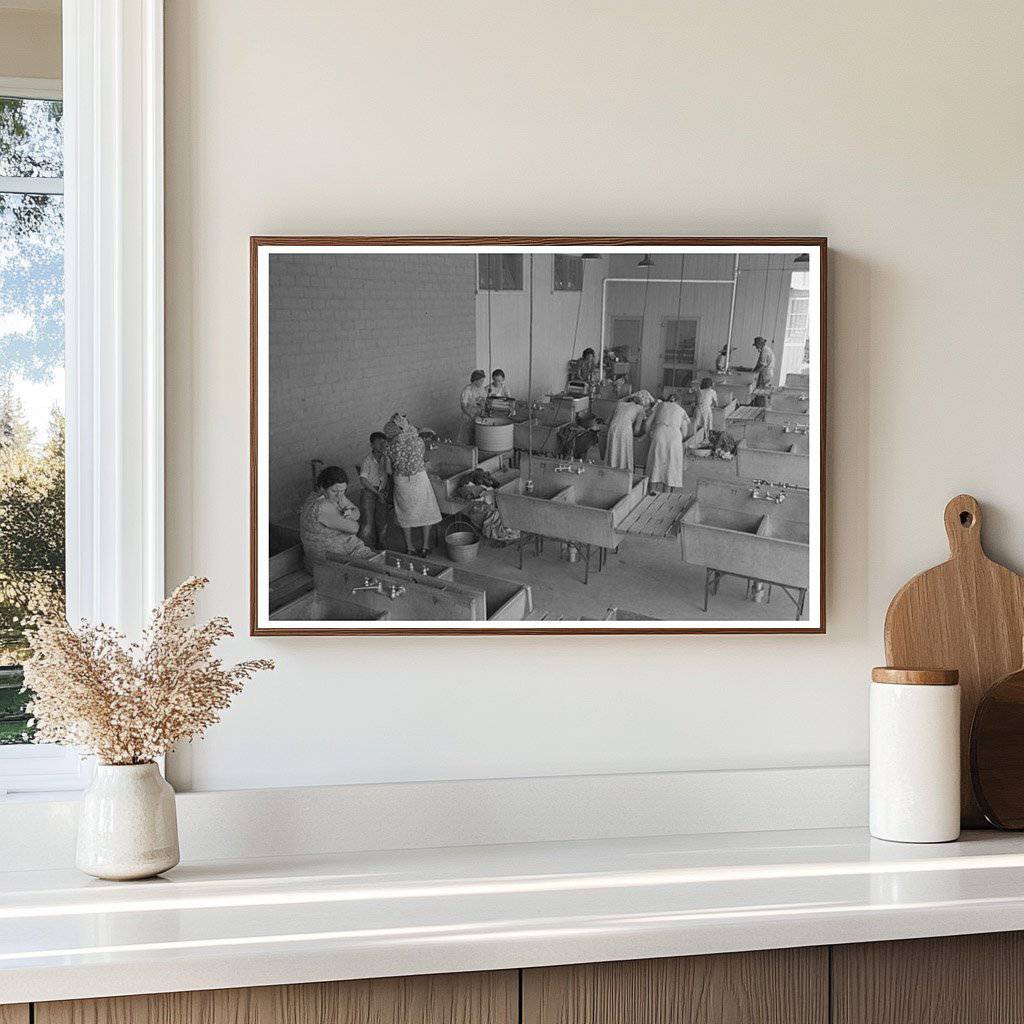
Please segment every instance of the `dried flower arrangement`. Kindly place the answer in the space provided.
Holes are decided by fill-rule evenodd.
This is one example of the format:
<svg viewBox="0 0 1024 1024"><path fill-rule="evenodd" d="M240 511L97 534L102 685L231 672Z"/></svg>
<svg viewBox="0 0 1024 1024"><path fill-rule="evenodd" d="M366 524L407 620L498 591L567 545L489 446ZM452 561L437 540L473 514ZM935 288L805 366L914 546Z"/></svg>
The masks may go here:
<svg viewBox="0 0 1024 1024"><path fill-rule="evenodd" d="M32 641L33 654L24 664L26 689L34 694L28 707L37 722L35 741L74 746L96 754L102 763L113 765L147 764L182 740L193 739L219 720L219 714L255 672L274 668L272 660L250 660L229 667L213 655L215 646L233 633L226 618L218 617L203 625L189 626L198 594L209 580L193 577L183 582L154 612L140 643L128 644L126 636L114 628L84 622L75 630L61 613L45 612L36 619Z"/></svg>

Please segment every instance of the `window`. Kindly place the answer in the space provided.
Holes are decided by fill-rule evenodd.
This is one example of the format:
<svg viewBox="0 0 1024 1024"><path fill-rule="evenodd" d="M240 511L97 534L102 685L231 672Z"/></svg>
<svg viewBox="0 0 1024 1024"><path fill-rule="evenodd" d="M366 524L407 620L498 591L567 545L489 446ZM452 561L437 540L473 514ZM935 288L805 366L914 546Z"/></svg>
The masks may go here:
<svg viewBox="0 0 1024 1024"><path fill-rule="evenodd" d="M694 373L698 321L693 318L669 318L664 321L664 347L662 385L666 391L685 387L691 383Z"/></svg>
<svg viewBox="0 0 1024 1024"><path fill-rule="evenodd" d="M41 593L64 593L64 383L63 252L64 238L62 105L59 99L0 95L0 745L19 744L31 739L31 726L24 707L27 696L21 693L22 674L18 665L29 649L23 621Z"/></svg>
<svg viewBox="0 0 1024 1024"><path fill-rule="evenodd" d="M800 277L805 279L807 275L793 274L788 303L784 341L779 379L785 381L787 373L809 373L810 361L810 348L809 291L798 287Z"/></svg>
<svg viewBox="0 0 1024 1024"><path fill-rule="evenodd" d="M478 287L480 291L521 291L523 287L523 254L478 254Z"/></svg>
<svg viewBox="0 0 1024 1024"><path fill-rule="evenodd" d="M553 291L582 292L583 274L583 261L580 256L569 254L555 254L553 261Z"/></svg>
<svg viewBox="0 0 1024 1024"><path fill-rule="evenodd" d="M57 83L19 83L18 95L0 87L0 794L37 789L64 791L77 788L81 778L80 760L73 754L51 746L34 746L20 662L30 650L24 622L40 595L64 593L65 577L63 108Z"/></svg>

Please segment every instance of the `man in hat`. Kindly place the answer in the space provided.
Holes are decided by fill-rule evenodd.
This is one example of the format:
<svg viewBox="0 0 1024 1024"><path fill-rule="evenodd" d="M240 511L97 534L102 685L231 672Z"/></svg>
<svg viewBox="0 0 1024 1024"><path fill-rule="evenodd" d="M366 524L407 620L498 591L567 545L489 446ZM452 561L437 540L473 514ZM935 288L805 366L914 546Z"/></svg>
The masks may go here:
<svg viewBox="0 0 1024 1024"><path fill-rule="evenodd" d="M488 392L486 382L487 374L482 370L476 369L471 373L470 382L462 391L460 401L462 418L460 424L459 441L466 444L473 444L475 419L484 414Z"/></svg>
<svg viewBox="0 0 1024 1024"><path fill-rule="evenodd" d="M768 397L774 382L774 375L775 355L766 338L757 335L752 344L758 354L754 367L743 368L756 374L752 389L754 406L765 407L768 403Z"/></svg>

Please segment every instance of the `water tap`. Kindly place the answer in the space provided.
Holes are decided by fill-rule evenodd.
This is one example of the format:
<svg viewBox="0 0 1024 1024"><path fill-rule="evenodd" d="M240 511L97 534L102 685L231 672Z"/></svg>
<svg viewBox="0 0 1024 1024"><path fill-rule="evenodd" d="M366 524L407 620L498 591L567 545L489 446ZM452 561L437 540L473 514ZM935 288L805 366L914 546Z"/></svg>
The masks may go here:
<svg viewBox="0 0 1024 1024"><path fill-rule="evenodd" d="M383 594L383 582L378 578L375 582L368 577L364 579L364 585L360 587L354 587L351 592L354 594L362 591L375 592L379 594Z"/></svg>

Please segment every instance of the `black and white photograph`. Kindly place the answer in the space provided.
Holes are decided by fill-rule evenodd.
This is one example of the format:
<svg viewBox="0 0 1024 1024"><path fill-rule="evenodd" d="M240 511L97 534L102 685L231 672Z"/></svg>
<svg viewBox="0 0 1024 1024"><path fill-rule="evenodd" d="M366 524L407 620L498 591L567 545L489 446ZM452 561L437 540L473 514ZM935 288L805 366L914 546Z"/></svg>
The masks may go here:
<svg viewBox="0 0 1024 1024"><path fill-rule="evenodd" d="M642 239L326 239L252 238L252 628L254 633L823 631L824 243L823 239L694 240Z"/></svg>

